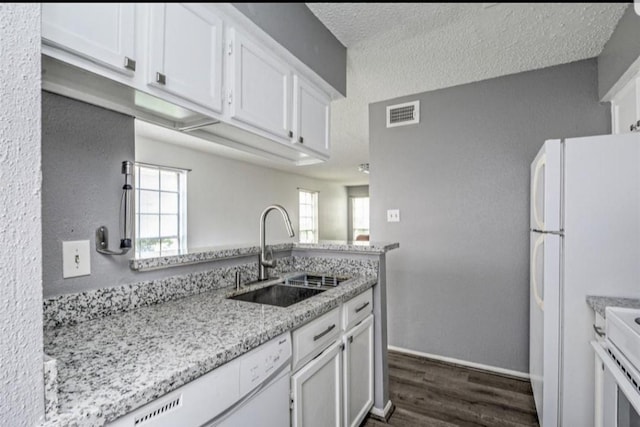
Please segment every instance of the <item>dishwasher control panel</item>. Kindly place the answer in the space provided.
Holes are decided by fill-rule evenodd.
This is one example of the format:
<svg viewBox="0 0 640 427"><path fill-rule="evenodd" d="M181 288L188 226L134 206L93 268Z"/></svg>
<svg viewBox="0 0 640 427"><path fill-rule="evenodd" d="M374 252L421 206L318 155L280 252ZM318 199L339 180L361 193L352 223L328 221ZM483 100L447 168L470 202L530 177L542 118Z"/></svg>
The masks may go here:
<svg viewBox="0 0 640 427"><path fill-rule="evenodd" d="M243 356L240 367L240 394L242 396L248 393L271 376L274 372L278 372L282 366L290 363L291 349L291 342L290 333L285 333L260 346L260 347Z"/></svg>

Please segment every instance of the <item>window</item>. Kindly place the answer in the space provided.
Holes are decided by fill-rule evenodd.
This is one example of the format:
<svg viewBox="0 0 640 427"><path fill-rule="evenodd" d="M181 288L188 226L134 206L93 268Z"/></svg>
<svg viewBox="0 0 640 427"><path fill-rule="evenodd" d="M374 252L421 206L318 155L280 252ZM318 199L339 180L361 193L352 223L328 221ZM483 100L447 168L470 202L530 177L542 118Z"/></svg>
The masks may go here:
<svg viewBox="0 0 640 427"><path fill-rule="evenodd" d="M136 164L136 235L135 244L136 256L140 258L180 254L186 249L186 170L143 164Z"/></svg>
<svg viewBox="0 0 640 427"><path fill-rule="evenodd" d="M299 238L301 243L317 243L318 239L318 192L299 189Z"/></svg>
<svg viewBox="0 0 640 427"><path fill-rule="evenodd" d="M361 240L369 240L369 197L351 197L352 209L352 219L353 235L352 237L354 241Z"/></svg>

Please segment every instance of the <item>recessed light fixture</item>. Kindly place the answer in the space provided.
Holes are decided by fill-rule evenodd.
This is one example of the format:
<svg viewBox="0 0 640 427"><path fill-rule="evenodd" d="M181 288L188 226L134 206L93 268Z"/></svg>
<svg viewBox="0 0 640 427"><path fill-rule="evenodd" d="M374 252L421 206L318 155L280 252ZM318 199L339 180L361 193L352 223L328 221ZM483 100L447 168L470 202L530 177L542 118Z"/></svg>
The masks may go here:
<svg viewBox="0 0 640 427"><path fill-rule="evenodd" d="M358 166L358 171L361 172L368 174L369 174L369 163L363 163Z"/></svg>

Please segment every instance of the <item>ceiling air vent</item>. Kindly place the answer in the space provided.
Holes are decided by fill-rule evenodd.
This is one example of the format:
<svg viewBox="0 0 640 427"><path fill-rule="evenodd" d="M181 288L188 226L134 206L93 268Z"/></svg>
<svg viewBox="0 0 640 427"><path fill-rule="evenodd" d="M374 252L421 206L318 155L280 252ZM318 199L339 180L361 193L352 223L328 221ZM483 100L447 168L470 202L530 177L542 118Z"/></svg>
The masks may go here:
<svg viewBox="0 0 640 427"><path fill-rule="evenodd" d="M406 103L389 106L386 109L386 126L387 128L407 125L419 123L419 101L415 101Z"/></svg>

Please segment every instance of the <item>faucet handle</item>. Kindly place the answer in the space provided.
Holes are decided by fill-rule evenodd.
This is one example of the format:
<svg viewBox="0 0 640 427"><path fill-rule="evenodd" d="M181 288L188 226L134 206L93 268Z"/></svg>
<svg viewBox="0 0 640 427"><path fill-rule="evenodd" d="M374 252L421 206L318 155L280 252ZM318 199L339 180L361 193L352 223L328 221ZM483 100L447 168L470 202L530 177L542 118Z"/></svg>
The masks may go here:
<svg viewBox="0 0 640 427"><path fill-rule="evenodd" d="M276 264L276 260L273 256L273 252L272 248L268 247L269 248L265 248L264 258L261 254L260 259L260 264L265 267L271 268L275 266Z"/></svg>
<svg viewBox="0 0 640 427"><path fill-rule="evenodd" d="M269 255L269 259L270 267L274 267L277 265L277 261L274 257L273 255L273 251L272 247L268 247L267 252L268 250Z"/></svg>

